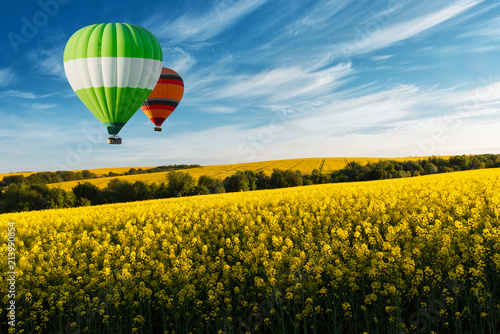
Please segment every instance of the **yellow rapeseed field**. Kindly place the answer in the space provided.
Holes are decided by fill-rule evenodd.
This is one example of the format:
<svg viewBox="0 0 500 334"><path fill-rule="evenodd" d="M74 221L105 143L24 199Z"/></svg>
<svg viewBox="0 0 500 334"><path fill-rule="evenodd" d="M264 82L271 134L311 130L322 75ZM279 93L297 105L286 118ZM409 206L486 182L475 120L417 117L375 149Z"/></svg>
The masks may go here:
<svg viewBox="0 0 500 334"><path fill-rule="evenodd" d="M0 215L1 276L0 332L7 332L8 275L7 260L7 230L11 221L15 227L16 285L16 329L18 333L386 333L498 333L500 328L500 169L490 169L393 180L308 186L294 188L180 198L100 206Z"/></svg>

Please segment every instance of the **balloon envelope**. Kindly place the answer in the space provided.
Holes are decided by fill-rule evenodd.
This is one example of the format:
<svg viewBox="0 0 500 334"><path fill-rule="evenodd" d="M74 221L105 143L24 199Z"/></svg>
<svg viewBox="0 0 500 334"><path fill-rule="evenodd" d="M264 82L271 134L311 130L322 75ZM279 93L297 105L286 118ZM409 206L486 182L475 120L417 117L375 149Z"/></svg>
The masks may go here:
<svg viewBox="0 0 500 334"><path fill-rule="evenodd" d="M135 113L154 88L161 72L163 57L161 47L155 36L147 30L137 25L116 23L96 24L85 27L74 33L67 43L64 53L64 67L66 75L71 86L77 95L86 106L107 129L110 135L117 135L120 130Z"/></svg>
<svg viewBox="0 0 500 334"><path fill-rule="evenodd" d="M157 126L161 126L165 120L176 108L182 98L184 91L184 85L183 80L179 74L173 70L164 67L155 87L151 93L141 106L141 108L148 118Z"/></svg>

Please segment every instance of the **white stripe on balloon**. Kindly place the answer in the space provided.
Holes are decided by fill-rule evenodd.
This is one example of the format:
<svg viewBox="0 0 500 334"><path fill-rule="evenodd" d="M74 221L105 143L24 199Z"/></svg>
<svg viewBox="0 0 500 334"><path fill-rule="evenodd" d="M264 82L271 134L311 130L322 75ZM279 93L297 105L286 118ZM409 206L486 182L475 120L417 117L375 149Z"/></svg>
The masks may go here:
<svg viewBox="0 0 500 334"><path fill-rule="evenodd" d="M123 87L147 89L152 90L155 86L161 73L162 63L160 60L124 57L91 57L71 60L64 63L64 68L69 82L74 91L86 88L111 87Z"/></svg>

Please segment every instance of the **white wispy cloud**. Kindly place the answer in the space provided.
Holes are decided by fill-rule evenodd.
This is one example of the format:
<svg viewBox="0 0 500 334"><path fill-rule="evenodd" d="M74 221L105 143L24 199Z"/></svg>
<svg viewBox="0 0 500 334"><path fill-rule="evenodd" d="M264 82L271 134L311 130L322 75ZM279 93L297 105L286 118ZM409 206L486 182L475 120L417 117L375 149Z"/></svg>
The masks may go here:
<svg viewBox="0 0 500 334"><path fill-rule="evenodd" d="M459 36L477 39L479 37L486 37L490 38L494 40L498 40L500 31L500 18L496 17L495 18L486 20L477 20L470 24L468 29ZM495 8L500 6L500 3L490 2L492 3L486 3L480 8L476 11L470 14L473 15L478 15L489 12L493 12L497 9Z"/></svg>
<svg viewBox="0 0 500 334"><path fill-rule="evenodd" d="M216 107L208 107L203 109L203 111L208 113L215 114L229 114L238 112L239 110L238 108L226 106L218 106L220 107L214 106Z"/></svg>
<svg viewBox="0 0 500 334"><path fill-rule="evenodd" d="M457 110L463 111L467 111L472 109L476 109L480 106L487 104L491 102L496 102L500 100L500 81L495 81L492 77L479 79L479 82L474 87L470 88L457 87L437 94L435 100L453 107Z"/></svg>
<svg viewBox="0 0 500 334"><path fill-rule="evenodd" d="M379 55L375 56L372 56L371 59L375 61L382 61L390 58L394 56L392 55Z"/></svg>
<svg viewBox="0 0 500 334"><path fill-rule="evenodd" d="M56 48L46 49L42 49L34 50L27 55L28 59L34 68L42 74L44 75L62 78L66 78L64 71L62 58L64 47L58 47Z"/></svg>
<svg viewBox="0 0 500 334"><path fill-rule="evenodd" d="M28 110L47 110L55 108L57 106L54 104L34 103L29 103L31 104L26 104L27 111Z"/></svg>
<svg viewBox="0 0 500 334"><path fill-rule="evenodd" d="M196 59L189 53L185 50L179 47L171 47L163 51L164 58L163 62L163 66L173 69L177 72L182 76L183 73L187 73L192 67L196 65Z"/></svg>
<svg viewBox="0 0 500 334"><path fill-rule="evenodd" d="M402 119L410 113L412 108L416 106L419 102L418 95L418 87L401 85L401 86L371 94L344 100L336 100L315 110L307 113L295 121L296 126L311 131L325 131L331 134L363 130L384 125L392 121Z"/></svg>
<svg viewBox="0 0 500 334"><path fill-rule="evenodd" d="M322 28L326 27L328 23L327 21L351 3L351 0L331 0L329 1L321 2L314 6L311 10L307 12L298 20L288 25L289 34L293 35L297 35L310 30L311 29L315 29Z"/></svg>
<svg viewBox="0 0 500 334"><path fill-rule="evenodd" d="M27 99L38 99L48 97L52 95L53 94L38 95L32 92L25 92L17 90L6 90L8 91L0 92L0 96L7 97L11 97Z"/></svg>
<svg viewBox="0 0 500 334"><path fill-rule="evenodd" d="M180 43L187 40L191 42L202 42L210 39L229 28L239 20L258 8L264 4L267 0L243 0L237 1L221 0L214 3L212 8L200 14L185 14L180 16L174 20L165 22L163 15L158 15L147 21L145 25L152 28L151 29L159 39L167 39L176 43Z"/></svg>
<svg viewBox="0 0 500 334"><path fill-rule="evenodd" d="M342 53L347 57L354 55L364 54L387 47L401 41L413 37L442 23L455 17L482 2L484 0L461 0L436 11L407 20L402 22L385 25L380 22L374 31L365 32L364 36L358 36L357 40L342 43L340 46Z"/></svg>
<svg viewBox="0 0 500 334"><path fill-rule="evenodd" d="M281 67L267 70L254 74L242 74L228 77L224 80L225 84L225 89L219 89L213 96L220 99L231 98L247 99L249 98L262 97L269 101L279 102L293 98L299 98L306 94L310 97L324 92L320 88L329 86L333 84L341 84L344 78L352 73L351 63L341 63L341 64L320 70L300 66L286 67Z"/></svg>
<svg viewBox="0 0 500 334"><path fill-rule="evenodd" d="M12 68L8 67L6 68L0 69L0 87L8 86L9 85L15 81L15 76L14 71Z"/></svg>

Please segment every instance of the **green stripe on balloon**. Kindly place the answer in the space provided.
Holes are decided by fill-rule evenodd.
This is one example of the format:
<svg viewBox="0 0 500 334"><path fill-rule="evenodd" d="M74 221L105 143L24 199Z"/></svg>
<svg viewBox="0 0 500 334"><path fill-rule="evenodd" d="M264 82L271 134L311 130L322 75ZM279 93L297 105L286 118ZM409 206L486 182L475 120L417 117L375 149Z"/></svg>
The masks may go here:
<svg viewBox="0 0 500 334"><path fill-rule="evenodd" d="M109 24L96 24L85 27L75 32L66 45L66 49L64 55L64 62L74 59L96 57L127 57L136 58L153 59L162 61L162 53L160 45L154 35L142 27L130 24L111 23Z"/></svg>
<svg viewBox="0 0 500 334"><path fill-rule="evenodd" d="M80 89L76 91L78 97L100 122L107 126L106 123L112 123L116 122L125 124L132 117L152 91L148 89L135 88L125 87L121 88L115 87L91 87L93 88ZM109 134L118 134L116 133L111 133L108 127Z"/></svg>

